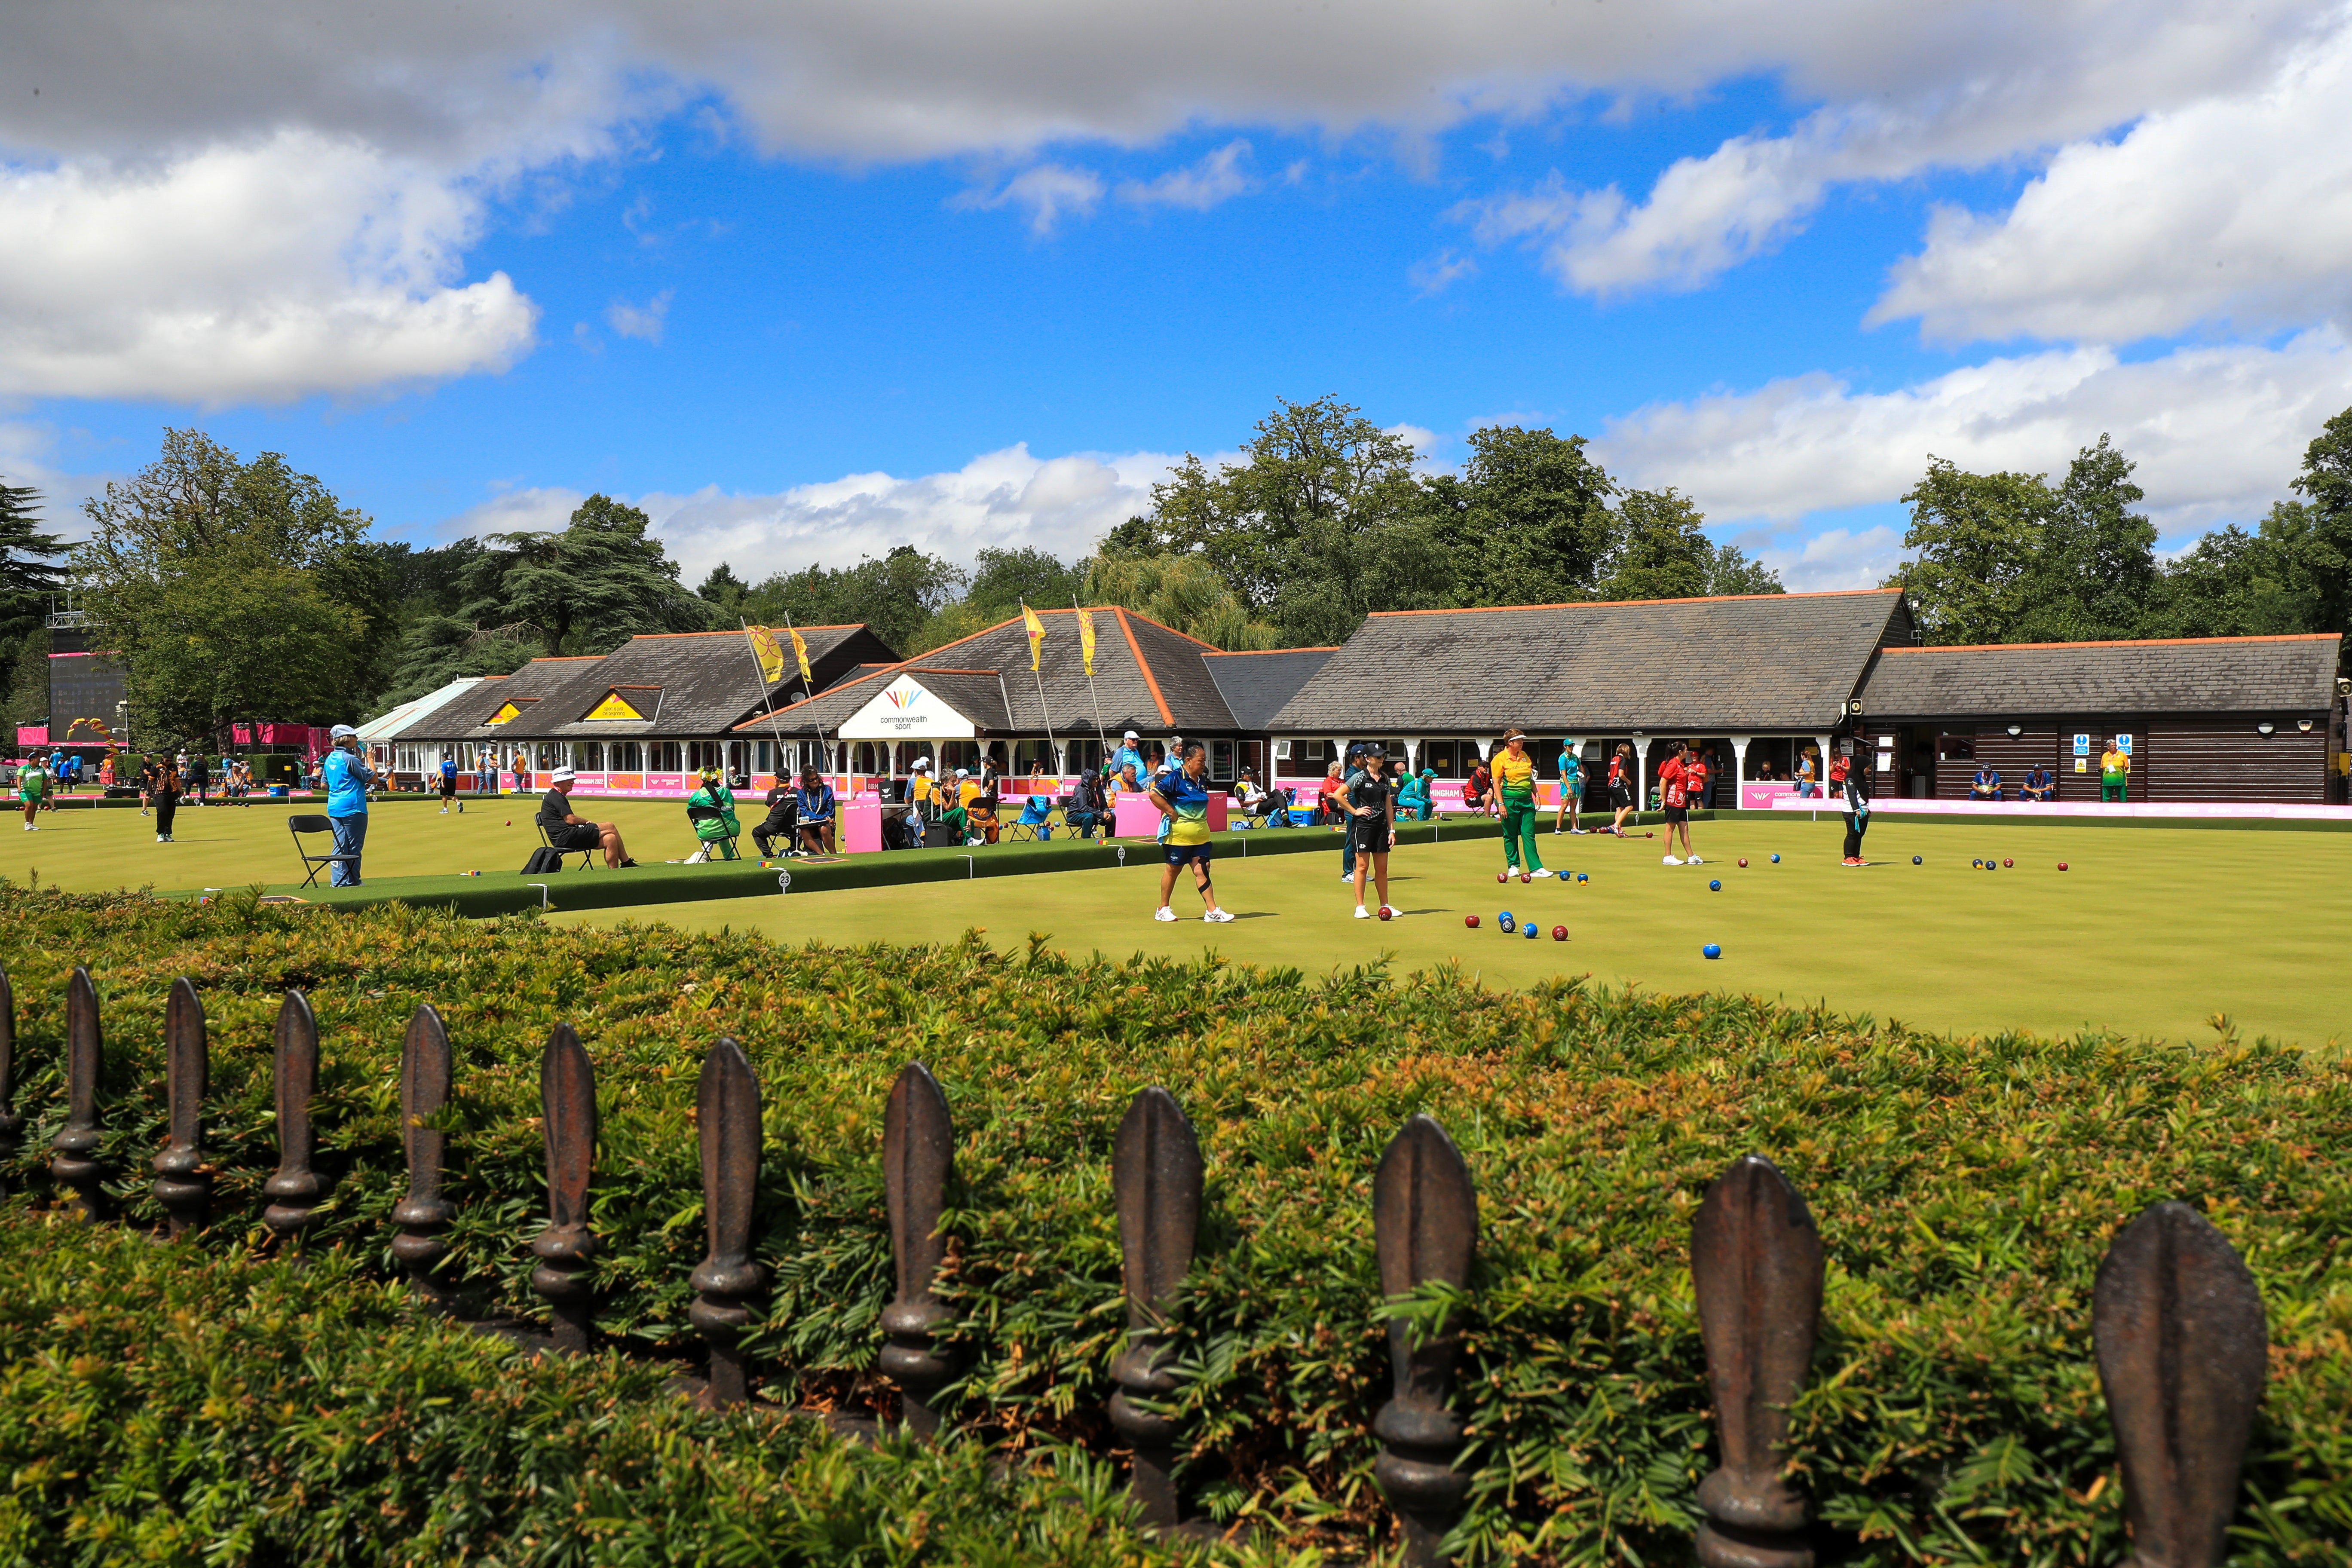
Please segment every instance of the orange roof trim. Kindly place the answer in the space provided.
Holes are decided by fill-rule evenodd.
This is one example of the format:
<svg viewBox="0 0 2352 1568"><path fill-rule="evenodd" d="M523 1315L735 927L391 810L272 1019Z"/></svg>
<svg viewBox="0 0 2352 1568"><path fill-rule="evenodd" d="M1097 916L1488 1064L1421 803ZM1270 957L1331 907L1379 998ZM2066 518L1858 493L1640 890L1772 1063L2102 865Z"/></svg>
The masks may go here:
<svg viewBox="0 0 2352 1568"><path fill-rule="evenodd" d="M1739 595L1714 595L1677 598L1619 601L1580 601L1551 604L1505 605L1370 612L1371 616L1388 616L1476 614L1506 611L1614 607L1639 605L1664 605L1747 601L1777 601L1874 595L1901 595L1903 588L1874 588L1868 589L1819 591L1792 594Z"/></svg>
<svg viewBox="0 0 2352 1568"><path fill-rule="evenodd" d="M1955 654L2025 649L2087 648L2254 643L2261 642L2340 640L2338 634L2268 634L2252 636L2095 641L1974 645L1894 646L1880 650L1888 655Z"/></svg>
<svg viewBox="0 0 2352 1568"><path fill-rule="evenodd" d="M1118 606L1113 612L1118 620L1120 628L1142 674L1163 722L1173 725L1172 713L1148 663L1143 658L1132 628L1128 620L1129 611Z"/></svg>

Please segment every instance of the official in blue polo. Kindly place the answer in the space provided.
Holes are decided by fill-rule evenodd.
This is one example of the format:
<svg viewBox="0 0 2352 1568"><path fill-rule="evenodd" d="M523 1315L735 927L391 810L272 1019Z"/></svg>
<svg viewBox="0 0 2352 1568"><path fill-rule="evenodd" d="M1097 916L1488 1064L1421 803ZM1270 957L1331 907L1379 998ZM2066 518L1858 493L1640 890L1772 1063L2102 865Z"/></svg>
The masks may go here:
<svg viewBox="0 0 2352 1568"><path fill-rule="evenodd" d="M335 725L331 731L331 749L320 766L327 795L327 811L337 858L331 870L331 885L352 888L362 884L361 858L368 825L368 790L378 779L360 754L357 731L349 725Z"/></svg>

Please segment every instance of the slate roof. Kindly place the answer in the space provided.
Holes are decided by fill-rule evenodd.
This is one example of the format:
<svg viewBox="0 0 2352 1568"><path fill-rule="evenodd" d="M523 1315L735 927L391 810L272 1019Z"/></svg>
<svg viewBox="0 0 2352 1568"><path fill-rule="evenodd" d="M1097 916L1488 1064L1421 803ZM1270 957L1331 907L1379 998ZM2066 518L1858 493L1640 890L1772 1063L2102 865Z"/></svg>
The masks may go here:
<svg viewBox="0 0 2352 1568"><path fill-rule="evenodd" d="M903 671L923 681L919 667L1001 674L1004 694L994 702L1011 705L998 733L1045 734L1076 735L1094 732L1097 723L1112 738L1129 727L1147 734L1221 734L1239 729L1203 658L1216 649L1124 608L1098 607L1093 610L1097 637L1096 676L1090 686L1083 666L1076 609L1037 611L1046 629L1039 673L1033 675L1024 622L1017 616L913 659L841 681L778 714L782 732L798 735L829 734ZM763 716L738 729L767 731L768 720Z"/></svg>
<svg viewBox="0 0 2352 1568"><path fill-rule="evenodd" d="M1328 736L1394 736L1494 733L1514 723L1538 733L1811 732L1836 722L1883 641L1909 642L1911 621L1900 589L1374 614L1272 720L1271 731Z"/></svg>
<svg viewBox="0 0 2352 1568"><path fill-rule="evenodd" d="M742 631L640 635L584 667L501 731L513 738L693 737L722 734L753 712L763 710L765 692ZM822 686L833 669L894 651L862 625L801 628L817 682ZM590 720L584 716L615 688L644 717L643 721ZM802 686L798 669L788 663L784 679L772 692L778 708L784 707Z"/></svg>
<svg viewBox="0 0 2352 1568"><path fill-rule="evenodd" d="M1861 692L1866 714L1874 718L1941 718L2152 712L2285 711L2326 709L2333 696L2340 638L2333 634L2060 644L2016 644L1958 647L1890 647L1883 652Z"/></svg>
<svg viewBox="0 0 2352 1568"><path fill-rule="evenodd" d="M516 701L527 717L537 700L562 684L582 668L598 661L599 655L537 658L507 676L483 678L477 685L403 728L393 740L482 739L504 733L508 727L487 728L487 720L508 701Z"/></svg>
<svg viewBox="0 0 2352 1568"><path fill-rule="evenodd" d="M1322 669L1338 649L1331 647L1213 653L1202 656L1238 726L1246 731L1265 731L1279 710Z"/></svg>

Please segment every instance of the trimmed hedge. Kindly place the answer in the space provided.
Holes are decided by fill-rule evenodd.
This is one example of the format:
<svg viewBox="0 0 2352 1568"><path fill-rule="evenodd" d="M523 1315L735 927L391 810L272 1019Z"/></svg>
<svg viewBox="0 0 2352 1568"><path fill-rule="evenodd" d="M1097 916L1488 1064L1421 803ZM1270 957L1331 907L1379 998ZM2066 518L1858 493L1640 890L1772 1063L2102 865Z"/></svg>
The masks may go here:
<svg viewBox="0 0 2352 1568"><path fill-rule="evenodd" d="M1110 1466L1071 1449L1007 1475L977 1446L845 1446L770 1409L707 1414L662 1390L663 1371L614 1356L534 1360L492 1337L413 1318L401 1289L372 1281L341 1253L299 1270L153 1246L136 1234L51 1222L0 1226L0 1561L53 1568L124 1564L569 1564L971 1563L1126 1565L1175 1561L1181 1553L1138 1539Z"/></svg>
<svg viewBox="0 0 2352 1568"><path fill-rule="evenodd" d="M952 1419L997 1451L1111 1447L1101 1412L1122 1331L1108 1151L1129 1097L1153 1081L1173 1089L1199 1127L1209 1173L1201 1254L1180 1310L1183 1385L1173 1404L1194 1445L1190 1484L1216 1516L1292 1541L1365 1544L1385 1531L1368 1426L1388 1384L1370 1228L1369 1183L1381 1146L1409 1112L1427 1108L1454 1132L1480 1185L1483 1234L1458 1403L1472 1421L1473 1506L1458 1538L1472 1554L1559 1562L1683 1561L1713 1437L1685 1261L1690 1217L1708 1182L1739 1152L1769 1153L1811 1202L1831 1258L1822 1346L1795 1417L1794 1461L1822 1515L1824 1544L1851 1562L2112 1563L2123 1554L2119 1488L2088 1341L2090 1279L2114 1230L2159 1197L2196 1203L2248 1258L2271 1311L2274 1370L2248 1471L2239 1562L2338 1563L2352 1514L2351 1067L2233 1037L2192 1052L2102 1037L1955 1039L1738 996L1675 997L1563 984L1504 994L1445 968L1398 981L1375 965L1313 978L1224 963L998 958L981 944L848 952L646 928L558 931L527 917L478 924L394 906L330 921L236 898L208 907L11 891L0 898L0 948L17 987L27 1148L10 1177L37 1184L61 1110L62 982L72 962L89 962L107 1003L106 1149L130 1219L152 1224L146 1158L162 1141L162 1005L173 976L193 977L212 1019L216 1250L253 1245L270 1170L268 1032L282 985L305 987L322 1026L321 1148L337 1184L320 1237L387 1273L388 1213L404 1187L395 1130L399 1034L419 1001L440 1006L459 1055L452 1142L457 1262L508 1311L536 1316L527 1247L541 1210L536 1064L550 1026L572 1021L596 1062L604 1131L594 1201L604 1326L677 1351L702 1232L691 1107L700 1053L721 1032L742 1039L761 1079L767 1144L758 1252L774 1285L754 1346L781 1400L867 1402L889 1272L879 1158L883 1095L901 1061L923 1058L948 1089L959 1129L946 1290L959 1316Z"/></svg>

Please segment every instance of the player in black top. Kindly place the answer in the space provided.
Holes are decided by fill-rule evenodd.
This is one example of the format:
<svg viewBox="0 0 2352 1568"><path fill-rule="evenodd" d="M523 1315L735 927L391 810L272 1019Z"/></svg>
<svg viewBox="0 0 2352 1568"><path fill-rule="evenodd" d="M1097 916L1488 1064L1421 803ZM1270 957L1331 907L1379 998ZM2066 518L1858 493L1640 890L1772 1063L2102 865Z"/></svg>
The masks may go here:
<svg viewBox="0 0 2352 1568"><path fill-rule="evenodd" d="M1356 919L1372 918L1364 902L1368 871L1376 884L1382 918L1400 918L1390 902L1388 859L1394 842L1394 785L1386 773L1385 748L1376 745L1365 751L1360 772L1352 777L1343 795L1350 819L1349 834L1354 855L1354 887L1358 901Z"/></svg>

